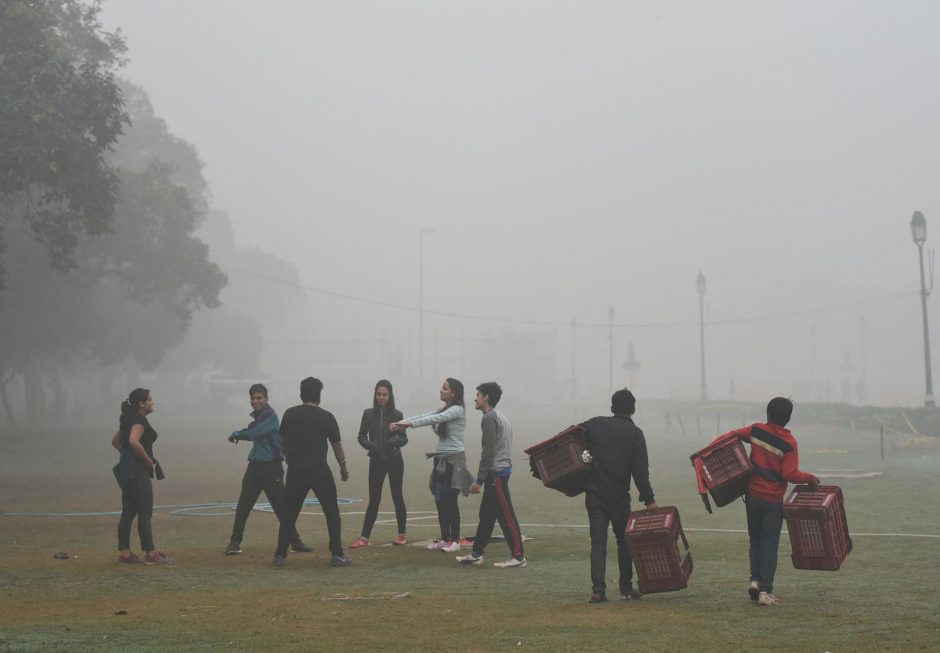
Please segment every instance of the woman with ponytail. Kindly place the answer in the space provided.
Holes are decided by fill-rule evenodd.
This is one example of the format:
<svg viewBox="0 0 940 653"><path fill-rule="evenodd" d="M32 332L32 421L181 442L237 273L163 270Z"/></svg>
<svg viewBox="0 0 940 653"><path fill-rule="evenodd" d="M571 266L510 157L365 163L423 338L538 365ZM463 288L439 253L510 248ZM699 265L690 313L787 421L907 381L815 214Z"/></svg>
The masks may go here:
<svg viewBox="0 0 940 653"><path fill-rule="evenodd" d="M154 457L153 448L157 435L146 417L154 410L154 402L148 389L136 388L121 405L119 428L111 443L121 454L121 459L114 471L122 491L122 512L118 527L119 563L170 564L175 562L154 547L151 523L153 508L153 497L152 478L165 478L159 464ZM130 530L136 516L138 523L138 532L142 549L146 554L144 559L139 558L130 550Z"/></svg>
<svg viewBox="0 0 940 653"><path fill-rule="evenodd" d="M431 426L438 438L436 452L426 455L435 462L428 486L435 498L439 521L441 537L428 545L428 549L449 552L460 551L460 515L457 496L462 492L466 497L474 477L467 468L464 441L466 422L464 404L464 386L458 379L447 378L441 387L440 398L445 404L439 410L401 420L390 425L389 430L393 432L412 427Z"/></svg>

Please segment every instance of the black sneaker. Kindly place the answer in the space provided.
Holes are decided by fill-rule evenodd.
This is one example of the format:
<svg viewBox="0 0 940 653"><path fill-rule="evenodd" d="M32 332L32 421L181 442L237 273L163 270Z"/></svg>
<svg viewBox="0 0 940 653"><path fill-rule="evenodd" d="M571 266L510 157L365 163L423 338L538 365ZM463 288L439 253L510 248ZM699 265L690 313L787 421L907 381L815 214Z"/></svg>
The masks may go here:
<svg viewBox="0 0 940 653"><path fill-rule="evenodd" d="M641 599L643 595L640 591L630 587L621 593L621 600L636 600Z"/></svg>
<svg viewBox="0 0 940 653"><path fill-rule="evenodd" d="M298 539L291 543L291 551L299 553L309 553L314 551L313 547L307 546L302 540Z"/></svg>
<svg viewBox="0 0 940 653"><path fill-rule="evenodd" d="M336 567L344 566L348 566L352 564L352 560L348 556L342 555L333 554L331 558L330 565Z"/></svg>
<svg viewBox="0 0 940 653"><path fill-rule="evenodd" d="M273 561L273 566L280 568L284 567L286 564L286 557L279 555L275 555Z"/></svg>
<svg viewBox="0 0 940 653"><path fill-rule="evenodd" d="M234 541L234 540L229 543L224 555L236 555L242 553L240 546L240 542Z"/></svg>

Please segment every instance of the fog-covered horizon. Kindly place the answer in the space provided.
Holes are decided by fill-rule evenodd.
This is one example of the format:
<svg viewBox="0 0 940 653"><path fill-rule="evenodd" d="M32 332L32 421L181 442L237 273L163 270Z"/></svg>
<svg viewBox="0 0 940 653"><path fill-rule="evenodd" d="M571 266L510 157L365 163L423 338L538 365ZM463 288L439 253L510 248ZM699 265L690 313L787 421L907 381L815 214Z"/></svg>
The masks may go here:
<svg viewBox="0 0 940 653"><path fill-rule="evenodd" d="M606 394L610 386L609 311L613 307L613 387L631 384L641 396L692 399L699 397L698 271L706 275L706 345L709 398L757 399L792 393L796 399L919 405L925 392L916 253L908 223L915 209L928 219L928 250L936 242L940 217L939 49L932 32L940 7L930 2L878 3L578 3L280 2L268 3L119 0L105 3L101 20L126 37L129 62L121 74L145 89L170 131L197 147L215 210L228 214L236 247L273 254L294 267L296 279L274 270L266 280L234 260L222 265L230 283L260 294L298 286L281 314L265 316L259 374L287 380L314 373L345 394L389 375L430 395L443 377L467 375L466 384L505 379L521 392L554 387L568 401L572 371L580 393ZM424 235L424 371L417 370L419 229L433 229ZM624 370L630 343L641 367Z"/></svg>

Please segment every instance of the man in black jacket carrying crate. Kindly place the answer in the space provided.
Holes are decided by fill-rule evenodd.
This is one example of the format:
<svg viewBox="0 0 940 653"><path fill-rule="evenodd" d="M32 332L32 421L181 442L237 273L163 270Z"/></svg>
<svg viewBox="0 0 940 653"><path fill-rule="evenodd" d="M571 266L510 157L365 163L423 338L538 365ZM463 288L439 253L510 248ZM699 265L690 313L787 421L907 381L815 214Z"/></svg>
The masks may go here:
<svg viewBox="0 0 940 653"><path fill-rule="evenodd" d="M619 584L621 599L639 599L642 595L633 586L633 560L625 532L631 510L630 483L631 476L636 484L640 500L649 508L657 508L649 478L648 454L643 431L632 422L636 401L632 392L625 388L613 393L611 400L611 416L597 416L583 423L586 446L593 460L593 469L587 483L585 503L588 514L591 545L591 566L592 594L589 603L607 602L605 580L608 527L612 525L618 546Z"/></svg>

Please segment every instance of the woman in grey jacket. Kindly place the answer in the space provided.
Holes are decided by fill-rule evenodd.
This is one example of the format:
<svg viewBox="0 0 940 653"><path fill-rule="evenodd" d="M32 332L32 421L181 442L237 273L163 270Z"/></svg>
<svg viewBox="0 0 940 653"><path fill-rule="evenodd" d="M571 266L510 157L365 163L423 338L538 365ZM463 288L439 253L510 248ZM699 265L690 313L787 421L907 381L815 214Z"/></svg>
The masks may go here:
<svg viewBox="0 0 940 653"><path fill-rule="evenodd" d="M466 422L464 403L464 385L458 380L448 377L441 386L440 397L445 406L436 411L415 416L394 423L388 428L392 432L411 427L431 426L438 437L438 443L435 453L425 454L434 461L429 487L435 498L440 527L440 538L433 541L427 548L447 552L460 551L460 514L457 500L460 493L467 495L473 478L467 467L464 445Z"/></svg>

